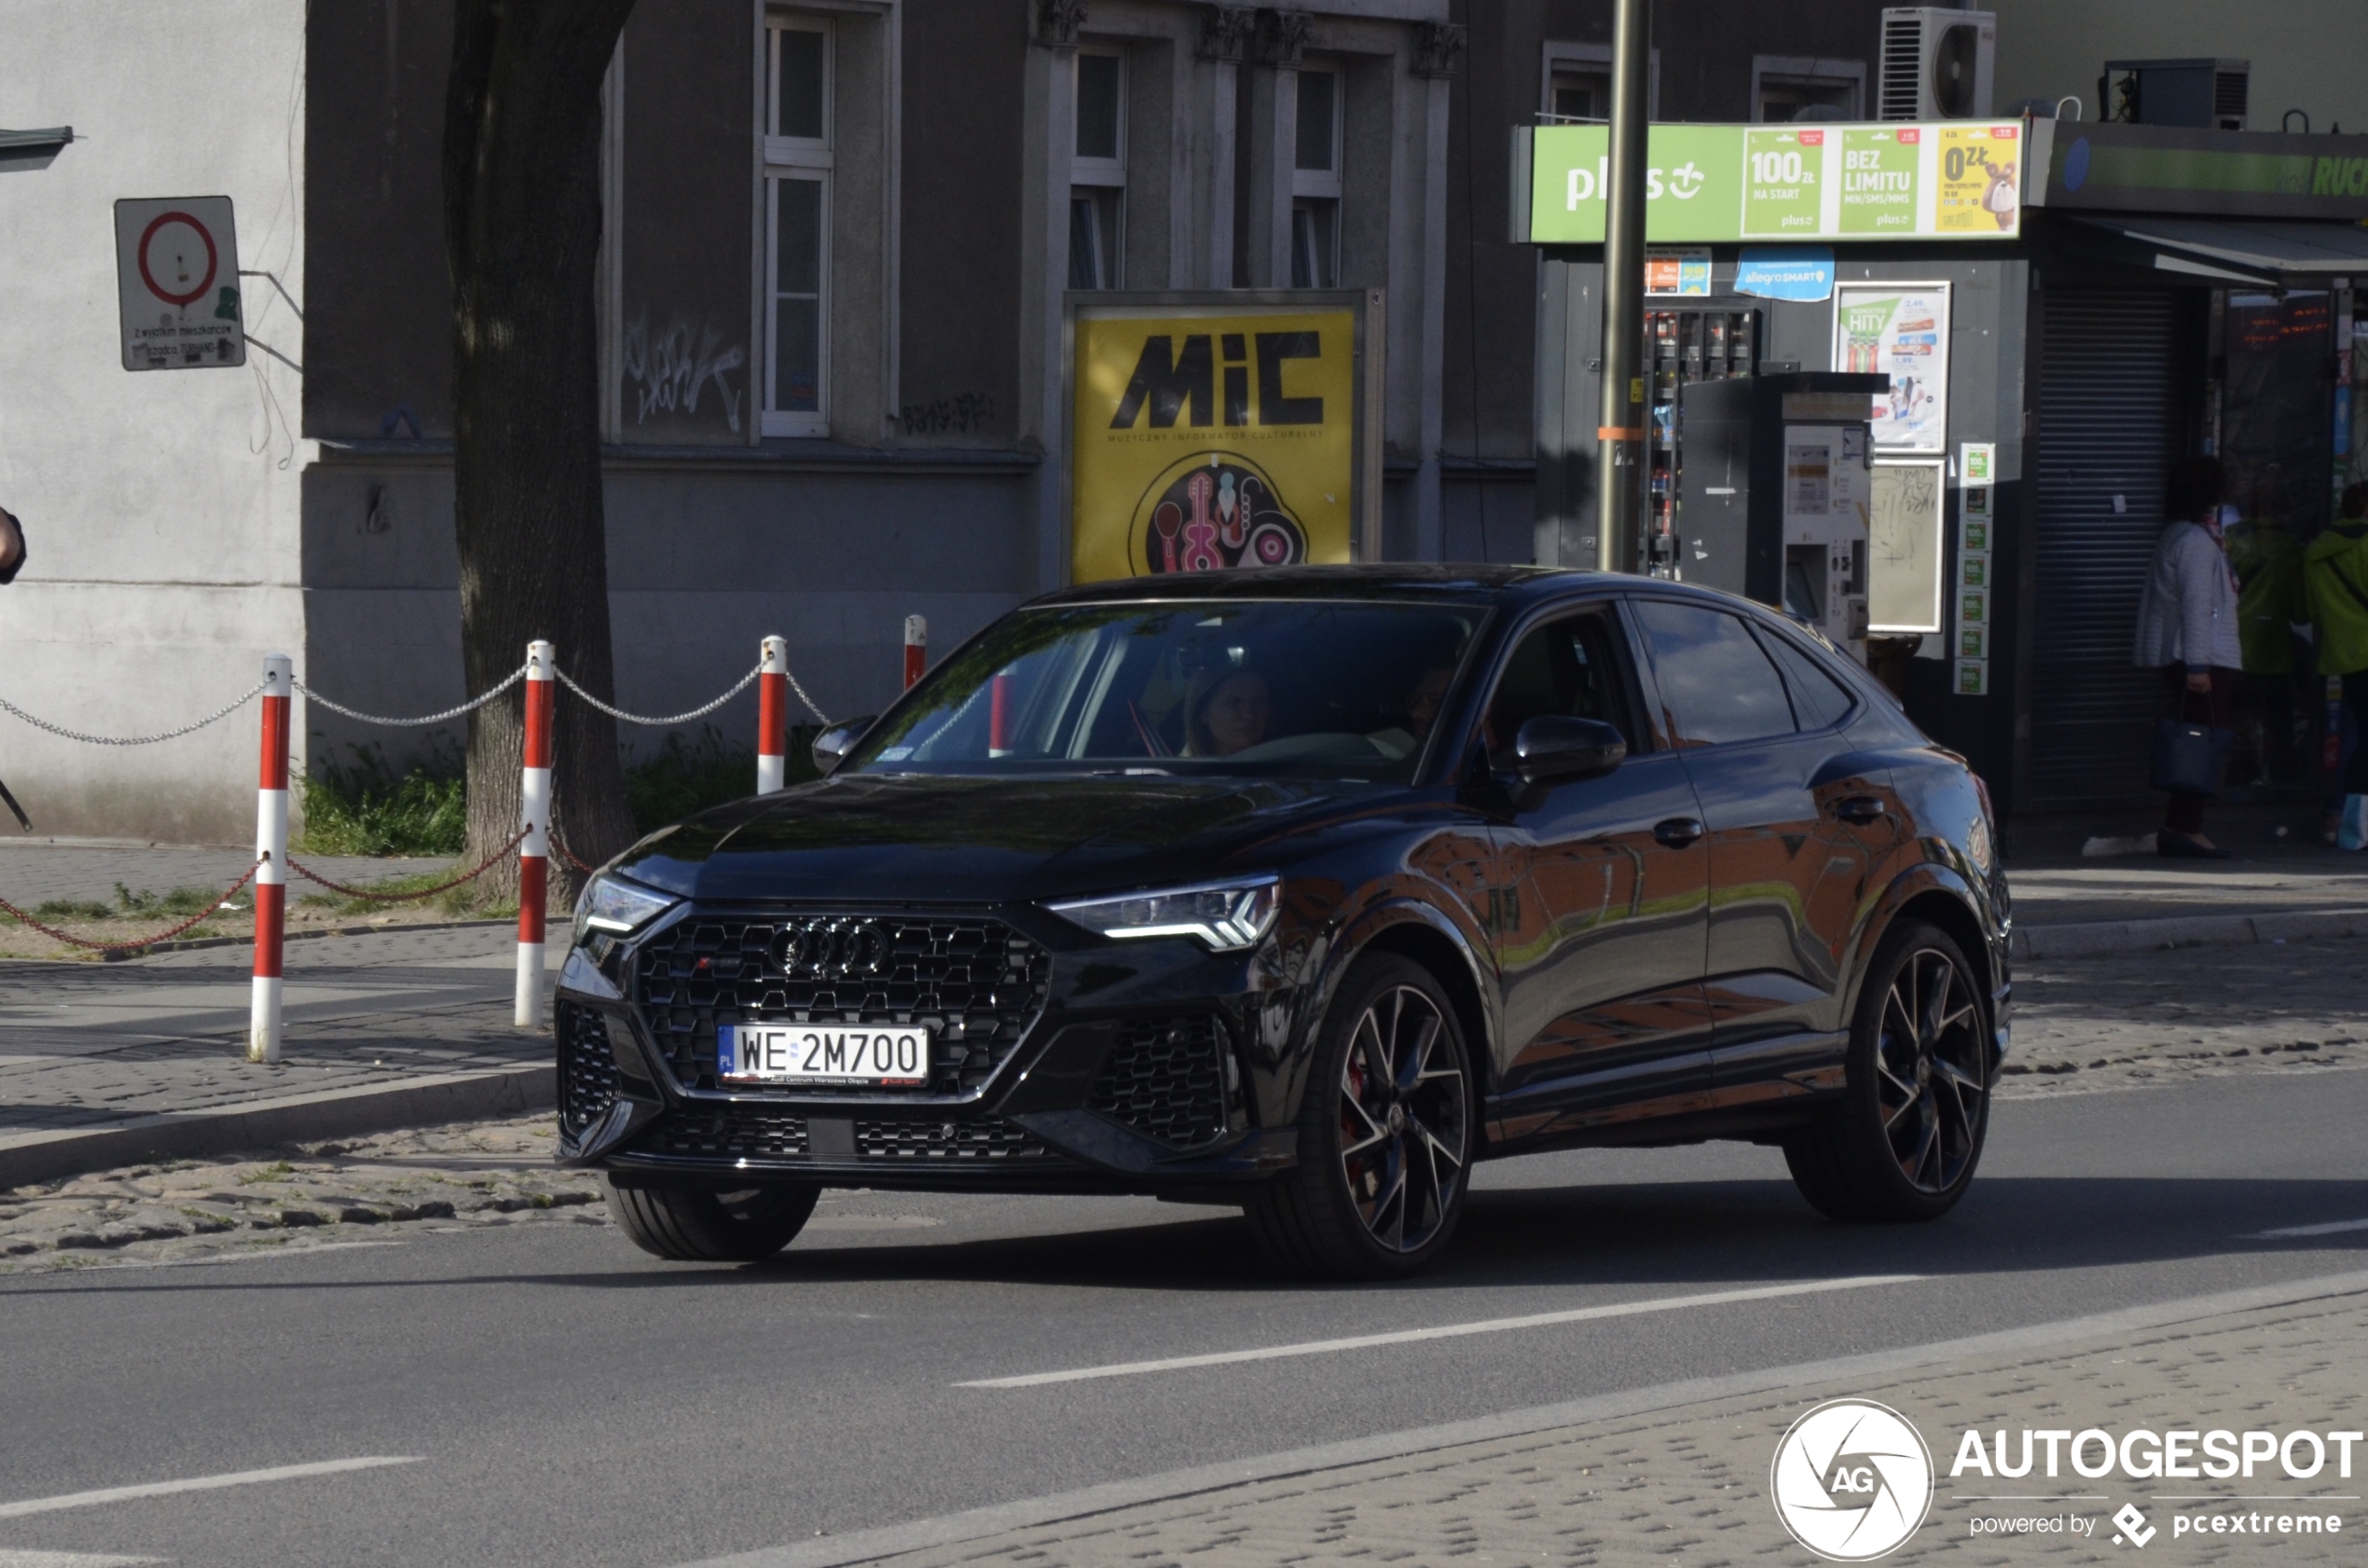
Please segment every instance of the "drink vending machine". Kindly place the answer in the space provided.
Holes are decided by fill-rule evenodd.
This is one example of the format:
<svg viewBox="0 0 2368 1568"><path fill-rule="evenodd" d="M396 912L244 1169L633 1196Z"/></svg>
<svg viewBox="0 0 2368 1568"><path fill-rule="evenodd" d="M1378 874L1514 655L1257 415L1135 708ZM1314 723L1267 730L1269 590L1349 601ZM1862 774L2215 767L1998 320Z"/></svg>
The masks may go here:
<svg viewBox="0 0 2368 1568"><path fill-rule="evenodd" d="M1872 402L1890 389L1887 375L1801 372L1687 383L1679 390L1678 423L1683 452L1676 518L1677 574L1684 580L1730 591L1785 611L1864 661L1866 635Z"/></svg>

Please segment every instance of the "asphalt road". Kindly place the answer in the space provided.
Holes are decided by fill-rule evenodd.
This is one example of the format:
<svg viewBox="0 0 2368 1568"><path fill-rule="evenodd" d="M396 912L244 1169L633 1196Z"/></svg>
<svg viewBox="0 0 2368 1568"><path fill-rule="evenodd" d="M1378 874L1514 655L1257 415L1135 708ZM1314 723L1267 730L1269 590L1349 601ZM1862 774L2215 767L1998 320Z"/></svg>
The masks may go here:
<svg viewBox="0 0 2368 1568"><path fill-rule="evenodd" d="M734 1270L657 1265L603 1226L423 1234L400 1243L179 1267L105 1268L0 1282L0 1548L265 1568L300 1564L669 1564L1185 1466L1684 1379L1871 1351L2357 1267L2368 1230L2264 1242L2263 1231L2368 1217L2368 1072L2214 1080L2003 1104L1984 1174L1956 1217L1929 1229L1857 1231L1823 1223L1796 1199L1775 1152L1742 1147L1542 1157L1487 1168L1455 1253L1437 1274L1402 1287L1309 1288L1268 1275L1231 1214L1136 1201L832 1195L817 1227L775 1264ZM1711 1293L1898 1274L1923 1277L1350 1350L1012 1387L960 1383ZM375 1456L412 1463L36 1512L17 1505L96 1490Z"/></svg>

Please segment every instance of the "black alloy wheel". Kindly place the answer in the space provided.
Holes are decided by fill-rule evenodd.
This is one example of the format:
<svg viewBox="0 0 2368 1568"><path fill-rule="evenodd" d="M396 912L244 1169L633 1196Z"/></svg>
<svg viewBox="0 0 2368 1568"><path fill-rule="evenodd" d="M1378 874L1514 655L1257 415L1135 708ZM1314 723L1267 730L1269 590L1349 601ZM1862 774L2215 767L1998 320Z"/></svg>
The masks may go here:
<svg viewBox="0 0 2368 1568"><path fill-rule="evenodd" d="M1463 1213L1474 1137L1471 1072L1453 1006L1430 972L1408 959L1383 956L1359 961L1345 979L1321 1031L1303 1098L1298 1168L1260 1193L1247 1211L1261 1245L1274 1260L1291 1270L1340 1278L1384 1278L1411 1273L1429 1263L1447 1245Z"/></svg>
<svg viewBox="0 0 2368 1568"><path fill-rule="evenodd" d="M798 1235L819 1201L819 1188L809 1184L778 1185L727 1190L706 1185L611 1175L606 1180L608 1208L620 1229L641 1249L667 1260L717 1262L758 1260L778 1254Z"/></svg>
<svg viewBox="0 0 2368 1568"><path fill-rule="evenodd" d="M1849 1052L1849 1085L1843 1099L1784 1146L1788 1163L1803 1197L1829 1217L1856 1221L1931 1220L1954 1206L1970 1183L1986 1138L1993 1065L1986 1000L1962 951L1945 932L1919 922L1906 922L1881 942L1860 1000Z"/></svg>

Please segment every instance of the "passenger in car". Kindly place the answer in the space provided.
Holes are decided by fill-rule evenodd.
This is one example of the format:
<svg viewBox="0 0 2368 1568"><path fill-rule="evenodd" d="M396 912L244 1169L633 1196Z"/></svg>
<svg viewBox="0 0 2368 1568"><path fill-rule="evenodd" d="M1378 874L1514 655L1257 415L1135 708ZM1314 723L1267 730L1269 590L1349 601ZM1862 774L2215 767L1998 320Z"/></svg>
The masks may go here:
<svg viewBox="0 0 2368 1568"><path fill-rule="evenodd" d="M1228 757L1265 741L1271 719L1271 694L1266 677L1253 669L1244 667L1209 671L1196 678L1187 704L1187 743L1184 754L1189 757Z"/></svg>
<svg viewBox="0 0 2368 1568"><path fill-rule="evenodd" d="M1406 724L1379 730L1369 736L1375 748L1393 760L1405 758L1420 746L1437 721L1441 705L1454 672L1454 665L1443 662L1425 668L1418 678L1405 700Z"/></svg>

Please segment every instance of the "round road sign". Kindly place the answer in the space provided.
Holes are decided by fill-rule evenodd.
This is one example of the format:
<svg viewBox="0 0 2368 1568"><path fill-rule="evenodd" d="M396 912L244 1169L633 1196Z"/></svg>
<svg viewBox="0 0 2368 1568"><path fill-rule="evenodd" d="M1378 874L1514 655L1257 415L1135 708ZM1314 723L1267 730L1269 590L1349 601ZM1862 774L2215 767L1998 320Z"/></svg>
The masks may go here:
<svg viewBox="0 0 2368 1568"><path fill-rule="evenodd" d="M147 226L139 241L136 254L139 274L151 294L176 307L185 308L204 296L212 286L219 266L213 237L197 218L176 210L159 214ZM201 276L196 266L196 253L201 246L204 257Z"/></svg>

